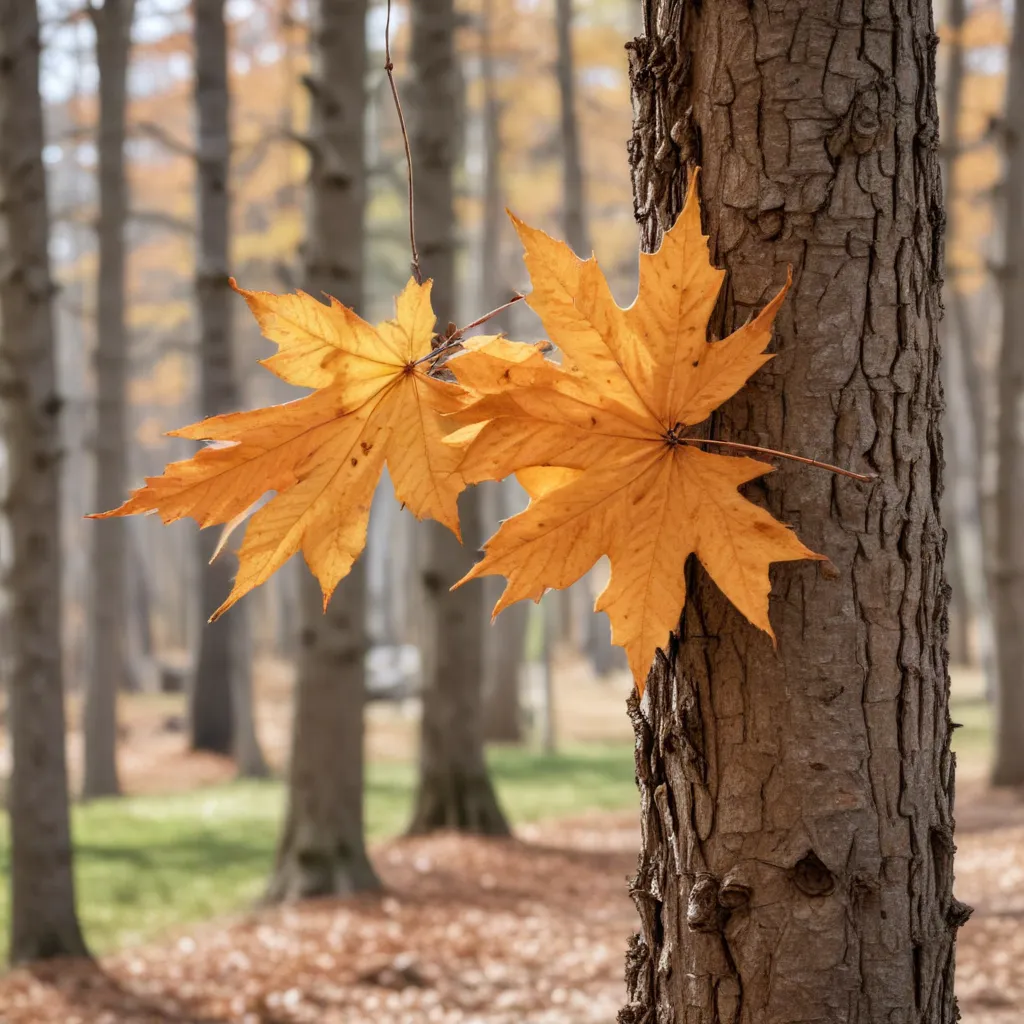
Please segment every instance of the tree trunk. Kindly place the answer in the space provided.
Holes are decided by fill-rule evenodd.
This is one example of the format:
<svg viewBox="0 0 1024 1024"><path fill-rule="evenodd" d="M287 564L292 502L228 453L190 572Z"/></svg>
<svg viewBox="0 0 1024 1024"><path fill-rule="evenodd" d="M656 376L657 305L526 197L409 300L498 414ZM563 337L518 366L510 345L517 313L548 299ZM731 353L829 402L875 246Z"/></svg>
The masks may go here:
<svg viewBox="0 0 1024 1024"><path fill-rule="evenodd" d="M471 584L450 593L448 587L468 569L483 540L478 503L473 494L465 491L458 502L463 545L445 528L434 522L425 524L431 535L422 552L421 583L425 597L426 619L422 650L423 686L419 778L410 834L422 834L442 829L493 835L508 835L509 830L489 776L484 756L481 700L483 667L481 642L483 609L479 588Z"/></svg>
<svg viewBox="0 0 1024 1024"><path fill-rule="evenodd" d="M481 541L479 497L471 490L462 494L459 504L463 545L444 527L432 521L423 525L418 553L423 600L422 645L423 706L420 741L420 775L410 833L421 833L443 828L504 835L508 829L489 778L484 757L481 707L483 610L479 589L471 585L450 593L449 587L471 568ZM460 72L454 44L455 16L453 0L420 0L411 6L411 55L413 82L409 97L411 150L416 169L417 235L424 273L433 279L432 301L441 329L455 314L456 217L454 207L454 173L460 144L459 115Z"/></svg>
<svg viewBox="0 0 1024 1024"><path fill-rule="evenodd" d="M480 73L483 96L481 113L484 142L484 163L482 217L480 299L478 304L481 310L492 309L508 301L511 295L506 279L503 240L508 224L505 212L502 127L504 104L499 93L494 41L496 37L494 0L483 0L480 22ZM507 310L490 320L489 333L508 331L509 311Z"/></svg>
<svg viewBox="0 0 1024 1024"><path fill-rule="evenodd" d="M423 717L420 728L420 775L411 833L418 834L438 828L453 828L503 836L508 830L483 759L483 730L481 716L483 613L479 590L469 585L453 593L448 589L470 569L481 542L479 497L468 489L459 501L463 545L441 523L427 522L422 529L419 555L423 605ZM412 6L412 41L413 85L410 97L410 137L416 170L417 234L424 273L434 280L432 299L441 329L455 314L456 219L454 197L454 177L460 142L460 72L455 46L455 8L453 0L421 0Z"/></svg>
<svg viewBox="0 0 1024 1024"><path fill-rule="evenodd" d="M301 633L289 772L287 813L266 898L272 902L332 895L345 895L379 888L379 882L365 850L363 810L363 731L365 632L363 601L350 599L365 590L365 566L360 559L342 585L349 593L347 602L341 586L324 613L319 583L307 571L301 579L301 603L305 625ZM320 0L324 9L332 0Z"/></svg>
<svg viewBox="0 0 1024 1024"><path fill-rule="evenodd" d="M367 575L364 557L338 586L325 613L318 583L304 568L300 585L301 631L286 818L267 898L278 900L373 890L380 886L365 850L363 814L363 782ZM364 150L366 0L319 0L310 30L312 74L305 80L311 99L309 214L306 249L306 288L311 295L328 294L357 309L363 300L364 217L366 197Z"/></svg>
<svg viewBox="0 0 1024 1024"><path fill-rule="evenodd" d="M958 528L947 530L946 573L950 589L948 612L949 631L947 641L947 649L950 665L969 665L972 660L972 649L970 641L971 613L969 602L965 599L963 555L960 544L960 532ZM943 495L942 514L946 521L955 515L949 492ZM951 456L946 463L947 476L952 476L958 471L952 467L956 459Z"/></svg>
<svg viewBox="0 0 1024 1024"><path fill-rule="evenodd" d="M97 282L97 350L96 486L95 509L112 509L123 501L127 466L126 380L128 356L125 317L125 227L128 201L124 159L126 88L134 0L106 0L100 8L89 8L95 25L97 66L99 70L99 222L99 266ZM114 795L120 792L116 760L117 729L116 704L118 690L126 688L129 666L126 636L129 524L118 518L97 521L92 550L91 661L86 683L83 717L84 747L83 798Z"/></svg>
<svg viewBox="0 0 1024 1024"><path fill-rule="evenodd" d="M1003 328L998 387L999 410L997 432L998 472L995 593L998 665L996 758L992 778L995 785L1018 785L1024 782L1024 572L1024 532L1019 523L1024 504L1024 286L1024 12L1017 5L1010 51L1005 132L1006 148L1006 177L1005 254L1002 280Z"/></svg>
<svg viewBox="0 0 1024 1024"><path fill-rule="evenodd" d="M502 103L498 93L494 52L495 16L493 0L484 0L481 12L480 41L481 78L483 90L482 112L485 158L483 200L481 259L482 270L479 309L494 309L509 297L504 282L502 235L507 223L504 212L502 165ZM483 619L483 727L485 740L518 743L523 739L520 703L520 676L523 660L528 608L521 602L506 610L493 624ZM508 488L515 486L514 479L476 489L479 510L485 521L486 532L491 532L510 512L507 499ZM490 578L483 581L487 607L492 607L500 592L500 581ZM493 331L508 330L507 311L492 320Z"/></svg>
<svg viewBox="0 0 1024 1024"><path fill-rule="evenodd" d="M951 627L950 652L954 660L965 660L966 646L962 641L970 623L975 623L978 658L985 674L987 690L994 690L995 662L993 627L989 598L987 548L981 511L981 469L983 450L979 436L980 416L971 381L978 335L966 313L966 302L960 293L957 267L947 268L943 297L952 314L943 323L942 340L945 357L941 363L942 382L947 404L944 435L950 438L946 470L949 489L943 500L943 516L949 521L950 539L947 554L948 578L953 589L950 608ZM960 147L959 121L963 96L964 54L961 37L965 14L965 0L950 0L947 12L948 35L941 134L946 218L946 237L952 241L957 237L955 174Z"/></svg>
<svg viewBox="0 0 1024 1024"><path fill-rule="evenodd" d="M8 605L4 663L7 671L9 730L14 756L8 792L11 838L11 961L87 953L76 915L68 805L61 647L60 490L60 398L57 392L54 326L51 302L54 291L49 262L42 106L38 88L40 41L35 0L8 0L0 6L0 236L4 253L0 266L0 411L5 452L4 509L11 547L3 565L4 589Z"/></svg>
<svg viewBox="0 0 1024 1024"><path fill-rule="evenodd" d="M630 45L636 123L630 149L643 249L653 250L682 207L687 173L702 162L701 186L712 261L729 272L714 328L718 336L739 326L777 291L791 264L795 283L777 319L774 361L712 419L715 436L768 445L878 474L869 485L784 463L752 492L832 563L783 565L776 570L772 614L778 646L745 622L692 560L680 634L655 661L642 703L632 699L643 848L632 890L643 925L626 955L628 1001L619 1022L767 1024L810 1020L864 1024L954 1024L954 940L969 910L953 898L953 778L945 646L947 592L942 569L944 538L938 515L942 461L937 337L942 217L930 4L828 6L808 0L770 7L765 0L645 0L645 35Z"/></svg>
<svg viewBox="0 0 1024 1024"><path fill-rule="evenodd" d="M484 637L484 738L489 741L519 743L523 740L521 701L521 682L529 608L527 602L517 602L502 613ZM493 602L488 601L487 606L492 608Z"/></svg>
<svg viewBox="0 0 1024 1024"><path fill-rule="evenodd" d="M576 69L573 46L573 0L555 0L556 53L556 78L559 92L562 169L562 198L561 221L565 240L575 252L586 259L591 250L586 210L585 181L576 98ZM595 617L588 577L578 581L565 591L549 591L544 599L553 607L544 621L552 642L545 649L548 659L558 647L571 646L578 650L587 648ZM575 629L577 618L583 623L584 636L577 636ZM549 660L545 667L546 679L551 677L553 667Z"/></svg>
<svg viewBox="0 0 1024 1024"><path fill-rule="evenodd" d="M585 212L584 178L576 103L575 66L572 43L573 0L556 0L556 19L557 53L556 70L560 101L560 121L563 163L563 198L562 219L566 242L584 259L588 256L589 242Z"/></svg>
<svg viewBox="0 0 1024 1024"><path fill-rule="evenodd" d="M196 0L194 7L198 181L196 298L199 316L202 414L207 417L236 410L241 405L232 341L232 294L229 283L229 229L230 110L227 72L228 50L223 0ZM251 653L247 606L239 605L212 624L208 621L230 591L234 572L231 556L226 553L210 564L219 537L213 530L200 533L202 611L204 625L200 632L198 664L189 693L190 742L193 749L234 755L241 776L265 776L268 771L256 738L252 699Z"/></svg>
<svg viewBox="0 0 1024 1024"><path fill-rule="evenodd" d="M526 601L520 601L505 609L493 624L483 620L483 707L484 739L490 741L518 743L524 740L521 701L521 677L525 660L525 646L530 607ZM481 536L489 535L522 504L520 486L513 476L499 483L485 483L476 487L481 509L484 513L481 525ZM495 577L486 577L480 581L483 585L485 609L493 608L501 593L503 582Z"/></svg>

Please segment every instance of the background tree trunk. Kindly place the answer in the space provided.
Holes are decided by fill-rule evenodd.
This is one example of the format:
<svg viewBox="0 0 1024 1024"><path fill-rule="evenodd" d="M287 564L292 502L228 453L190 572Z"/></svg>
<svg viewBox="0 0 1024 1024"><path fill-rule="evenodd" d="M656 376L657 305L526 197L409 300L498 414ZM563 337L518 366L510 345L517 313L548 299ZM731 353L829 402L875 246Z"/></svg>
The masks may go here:
<svg viewBox="0 0 1024 1024"><path fill-rule="evenodd" d="M318 581L303 567L300 594L302 624L288 788L288 809L267 898L278 900L371 890L380 886L364 847L363 784L367 572L365 554L336 590L325 613ZM326 293L357 309L363 300L364 217L366 197L364 150L366 0L319 0L311 27L312 73L306 82L311 98L309 209L306 250L306 289L314 297Z"/></svg>
<svg viewBox="0 0 1024 1024"><path fill-rule="evenodd" d="M203 417L238 410L240 397L233 351L232 294L229 283L229 237L230 101L227 76L228 46L223 0L196 0L194 7L198 183L196 295L200 329L201 398ZM214 623L208 621L230 591L235 570L232 557L225 553L210 564L219 537L216 530L200 533L202 612L198 662L189 693L190 743L193 749L234 755L241 776L266 776L267 768L256 737L252 701L252 663L247 605L240 604Z"/></svg>
<svg viewBox="0 0 1024 1024"><path fill-rule="evenodd" d="M967 661L970 653L967 638L970 626L974 625L978 658L983 669L988 691L994 690L995 660L993 625L988 592L988 546L985 542L981 492L981 469L983 453L978 435L980 414L973 407L971 377L979 335L966 312L966 303L959 286L957 267L947 265L943 297L950 314L944 321L942 333L944 357L940 366L947 406L944 435L951 440L946 453L947 492L943 497L943 516L947 521L950 534L946 563L952 589L950 609L951 627L955 625L949 644L952 660ZM954 242L957 234L956 167L960 149L959 121L963 99L964 53L961 37L965 16L965 0L950 0L946 14L949 36L945 72L941 137L946 218L945 231L948 242Z"/></svg>
<svg viewBox="0 0 1024 1024"><path fill-rule="evenodd" d="M523 738L521 699L521 675L524 664L525 643L529 613L529 603L520 601L503 611L484 638L484 738L489 741L520 743ZM493 602L489 600L486 607L493 607Z"/></svg>
<svg viewBox="0 0 1024 1024"><path fill-rule="evenodd" d="M61 646L60 553L60 399L56 389L55 340L51 301L54 291L49 262L42 106L38 88L40 45L38 15L34 0L8 0L0 6L0 252L0 405L6 461L4 507L12 550L4 566L4 590L9 603L4 663L8 670L8 726L14 755L8 794L11 837L11 961L87 953L76 915L68 809Z"/></svg>
<svg viewBox="0 0 1024 1024"><path fill-rule="evenodd" d="M510 831L495 794L484 757L481 703L482 658L480 590L470 584L450 593L448 589L462 566L473 561L465 555L478 551L483 541L478 503L470 492L463 492L458 505L464 546L448 530L435 523L426 524L432 528L431 543L426 547L420 574L428 612L422 653L423 687L419 778L410 834L422 834L441 829L505 836Z"/></svg>
<svg viewBox="0 0 1024 1024"><path fill-rule="evenodd" d="M484 0L481 11L480 53L483 100L482 110L485 158L483 198L481 261L482 271L479 307L482 311L495 308L509 299L509 290L505 283L502 234L507 222L504 211L504 187L502 173L502 103L499 93L494 47L496 33L494 0ZM523 739L520 700L520 675L523 666L528 609L526 602L520 602L506 610L492 625L485 617L482 621L483 727L485 740L518 743ZM483 518L483 533L490 535L502 519L513 513L508 494L518 486L513 477L505 481L475 488L479 511ZM492 577L482 580L486 607L491 609L500 594L502 582ZM491 321L493 331L507 331L508 323L507 311Z"/></svg>
<svg viewBox="0 0 1024 1024"><path fill-rule="evenodd" d="M347 602L340 586L325 614L319 585L309 572L302 577L300 597L305 624L301 636L288 782L288 806L267 897L271 902L329 895L345 895L379 888L379 882L365 850L363 804L363 730L365 631L363 602L350 596L365 591L365 565L360 559L341 586L347 588L350 598ZM324 8L333 0L320 0Z"/></svg>
<svg viewBox="0 0 1024 1024"><path fill-rule="evenodd" d="M485 740L518 743L523 741L521 694L530 603L520 600L503 611L494 623L484 622L483 649L483 724ZM488 536L496 530L500 522L514 514L524 503L522 489L514 476L498 483L484 484L476 488L482 508L488 510L482 523L481 537ZM503 588L503 581L493 577L486 577L480 581L483 585L485 611L493 608Z"/></svg>
<svg viewBox="0 0 1024 1024"><path fill-rule="evenodd" d="M564 239L581 258L587 258L591 252L587 212L585 176L577 110L576 65L573 47L573 0L555 0L556 52L556 77L558 85L562 166L562 197L561 220ZM610 630L606 617L593 611L592 576L588 575L565 591L548 591L543 600L556 607L545 615L545 628L551 641L545 649L548 660L545 670L549 682L553 684L553 664L551 659L559 647L570 645L584 652L593 665L610 656Z"/></svg>
<svg viewBox="0 0 1024 1024"><path fill-rule="evenodd" d="M423 599L422 646L423 708L420 739L420 772L411 832L420 833L442 828L504 835L508 829L486 770L481 717L483 608L479 588L471 584L452 593L448 588L471 568L481 541L479 497L471 490L464 492L459 503L463 545L444 527L431 521L422 526L419 556ZM412 155L416 170L417 238L425 276L433 278L432 299L441 330L455 314L455 215L453 197L453 178L460 141L459 97L460 77L454 42L455 18L453 0L420 0L411 7L411 54L413 81L407 97Z"/></svg>
<svg viewBox="0 0 1024 1024"><path fill-rule="evenodd" d="M99 169L99 268L97 282L97 414L95 426L96 474L95 510L115 509L123 500L126 480L128 434L126 415L128 343L125 319L125 228L128 198L124 161L127 74L134 0L105 0L101 8L90 8L96 33L96 52L99 75L99 120L98 137ZM84 702L84 770L82 792L86 798L120 793L116 759L117 734L116 705L118 690L127 686L129 666L126 638L129 524L120 518L96 521L92 548L91 657Z"/></svg>
<svg viewBox="0 0 1024 1024"><path fill-rule="evenodd" d="M1006 181L1005 252L1002 282L1002 346L998 378L999 414L997 432L998 474L995 592L997 656L999 662L996 753L993 777L994 785L1024 784L1024 630L1024 534L1020 519L1024 505L1024 303L1024 13L1017 4L1010 50L1005 132L1006 148Z"/></svg>
<svg viewBox="0 0 1024 1024"><path fill-rule="evenodd" d="M556 0L555 14L557 43L556 73L560 100L560 120L563 166L562 223L566 241L575 252L585 259L589 254L590 246L585 209L585 185L576 102L575 64L572 43L572 31L573 15L572 0Z"/></svg>
<svg viewBox="0 0 1024 1024"><path fill-rule="evenodd" d="M954 940L969 910L953 898L953 775L945 650L947 590L942 571L944 538L938 514L942 462L937 340L942 218L930 3L829 7L807 0L772 8L763 0L644 0L645 32L630 48L635 120L631 157L643 249L653 250L682 207L687 173L699 163L712 260L729 271L715 334L735 329L775 292L792 264L795 283L777 319L775 360L711 420L715 435L766 444L878 474L868 485L785 464L750 490L832 563L780 566L771 609L779 647L744 621L694 563L678 642L656 660L642 704L632 698L643 849L632 889L643 927L627 954L628 1001L619 1022L671 1020L693 1024L780 1024L795 1021L954 1024Z"/></svg>

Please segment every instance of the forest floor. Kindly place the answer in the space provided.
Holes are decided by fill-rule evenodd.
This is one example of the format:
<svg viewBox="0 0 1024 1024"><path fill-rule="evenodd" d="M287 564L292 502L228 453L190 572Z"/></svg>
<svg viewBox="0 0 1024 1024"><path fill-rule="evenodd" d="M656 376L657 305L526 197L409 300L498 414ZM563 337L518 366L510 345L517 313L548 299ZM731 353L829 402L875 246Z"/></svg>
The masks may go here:
<svg viewBox="0 0 1024 1024"><path fill-rule="evenodd" d="M106 956L96 965L71 961L11 972L0 980L0 1021L8 1024L420 1024L611 1024L623 998L622 970L624 945L636 922L625 881L635 866L636 818L631 812L607 812L578 818L524 826L515 840L487 840L452 836L392 841L376 847L374 858L388 891L382 898L318 902L303 906L258 911L181 930L164 941ZM992 795L975 782L963 786L958 834L957 895L976 907L958 945L958 989L964 1024L1019 1024L1024 1012L1024 800L1018 795Z"/></svg>
<svg viewBox="0 0 1024 1024"><path fill-rule="evenodd" d="M575 796L579 808L598 798L606 809L571 814L574 793L560 795L550 779L537 777L542 804L511 788L517 822L515 840L486 840L445 835L424 839L393 839L373 843L373 857L387 890L382 897L246 911L165 928L157 935L102 956L96 964L66 961L0 976L0 1024L469 1024L611 1024L623 998L622 967L626 939L637 924L625 882L636 866L636 810L622 809L620 789L582 785ZM956 896L975 907L958 945L958 991L965 1024L1020 1024L1024 1010L1024 793L993 792L984 785L986 714L971 679L960 678L953 716L967 726L956 733L960 759L957 810ZM581 725L562 722L564 741L616 750L615 771L620 771L622 687L567 681ZM370 747L374 760L408 758L406 727L383 707L371 712ZM127 783L156 809L192 798L190 793L158 797L157 771L138 750ZM524 772L519 762L508 762L505 785ZM261 734L274 762L274 747L261 720ZM215 771L198 784L224 782ZM596 770L584 760L583 780ZM599 709L616 709L614 720ZM212 816L223 825L221 807Z"/></svg>

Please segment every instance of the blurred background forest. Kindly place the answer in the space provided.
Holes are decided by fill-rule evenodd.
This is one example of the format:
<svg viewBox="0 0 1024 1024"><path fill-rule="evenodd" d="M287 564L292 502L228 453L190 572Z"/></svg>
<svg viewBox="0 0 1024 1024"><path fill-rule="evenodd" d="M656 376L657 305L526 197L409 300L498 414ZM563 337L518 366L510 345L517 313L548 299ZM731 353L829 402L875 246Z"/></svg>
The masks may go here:
<svg viewBox="0 0 1024 1024"><path fill-rule="evenodd" d="M204 617L227 593L232 554L212 573L191 520L164 527L155 516L99 523L82 516L118 504L130 488L196 448L166 433L229 404L241 409L291 400L298 394L257 364L274 351L235 295L226 357L205 346L203 282L226 270L246 289L312 289L310 190L358 177L363 193L362 285L354 302L369 321L388 318L409 272L405 155L384 64L385 7L371 2L366 17L362 154L329 150L331 113L337 68L307 0L230 0L221 6L177 0L109 0L92 10L77 0L40 0L45 145L63 453L60 535L67 740L78 906L86 942L130 975L178 963L179 1013L190 1013L186 981L217 940L194 940L192 926L220 915L243 915L264 894L274 900L359 889L357 870L317 885L307 863L287 867L296 828L317 825L317 786L288 772L298 750L330 789L363 788L362 773L309 731L328 728L339 710L366 722L343 735L365 761L366 834L373 845L414 825L501 832L507 819L522 838L580 835L585 846L627 838L600 868L630 871L634 791L625 663L591 605L604 580L601 565L570 591L487 622L495 580L472 595L474 650L445 652L444 612L431 612L417 574L429 528L398 507L386 481L375 498L366 553L345 609L366 619L359 696L294 715L297 689L316 674L302 654L310 626L304 567L296 558L214 627ZM452 148L451 299L440 315L463 325L529 286L504 208L599 258L620 304L636 294L637 244L626 149L632 119L624 42L641 31L639 5L625 0L466 0L454 11L453 89L425 101L408 7L396 1L391 22L392 56L411 126L414 160L430 194L431 158L415 148L440 124ZM1006 748L1024 747L1024 708L1008 719L997 678L993 539L1001 481L997 448L1005 239L1001 219L1008 188L1004 142L1013 5L938 0L936 13L947 211L945 322L947 572L952 586L950 650L961 779L985 794L998 734ZM427 821L433 755L422 753L421 707L458 674L471 697L470 741L453 726L440 743L482 751L497 793L495 810ZM359 981L366 1019L396 1019L416 970L377 932L381 962ZM611 1019L622 948L613 929L606 948L591 936L577 1014L552 1019ZM215 992L227 1020L301 1020L302 992L269 971L260 993ZM489 863L487 850L397 849L380 871L434 885L437 860L450 854L485 882L516 866ZM336 927L309 917L297 929L242 916L239 956L299 957L305 931ZM226 24L226 94L204 71L193 28L202 7ZM204 172L226 166L230 213L223 239L203 230ZM482 535L526 501L514 483L478 489ZM202 138L203 102L220 111L230 96L229 135L219 150ZM500 320L500 329L525 342L541 337L537 318L521 303ZM982 1022L994 981L966 974L967 1020ZM1024 825L1016 802L986 794L988 823ZM0 1021L20 1000L33 1007L32 982L0 988ZM995 985L1012 1008L1024 987L1019 971ZM211 389L218 357L234 375L217 396ZM481 977L476 992L492 1004L503 983ZM530 869L570 876L581 867L560 861ZM549 920L539 908L538 926L568 929L571 915ZM11 743L0 740L0 774L10 771ZM9 931L10 900L0 891L0 923ZM107 1005L117 1020L136 1019L127 1004ZM1024 877L1020 851L1010 850L1016 880ZM8 871L9 843L0 830L0 861ZM629 909L607 925L627 933Z"/></svg>

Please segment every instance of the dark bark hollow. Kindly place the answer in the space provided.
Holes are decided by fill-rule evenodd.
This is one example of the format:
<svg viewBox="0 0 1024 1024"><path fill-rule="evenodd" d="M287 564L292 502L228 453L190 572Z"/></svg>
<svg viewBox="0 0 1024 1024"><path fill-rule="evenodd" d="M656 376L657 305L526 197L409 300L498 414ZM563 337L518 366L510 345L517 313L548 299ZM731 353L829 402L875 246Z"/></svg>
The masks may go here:
<svg viewBox="0 0 1024 1024"><path fill-rule="evenodd" d="M687 176L698 163L712 260L729 271L716 331L729 332L765 304L793 266L794 286L777 319L775 360L709 424L715 435L782 448L878 475L869 485L786 464L748 491L832 561L777 568L771 610L779 648L742 619L695 564L678 640L654 664L643 701L632 700L643 846L632 890L643 926L626 955L628 999L620 1024L778 1024L800 1021L954 1024L954 941L969 910L952 897L954 760L950 752L943 535L938 513L942 463L937 341L942 223L930 6L923 0L861 5L794 1L782 7L759 0L644 0L645 34L629 47L636 123L630 150L643 247L653 250L682 207Z"/></svg>

